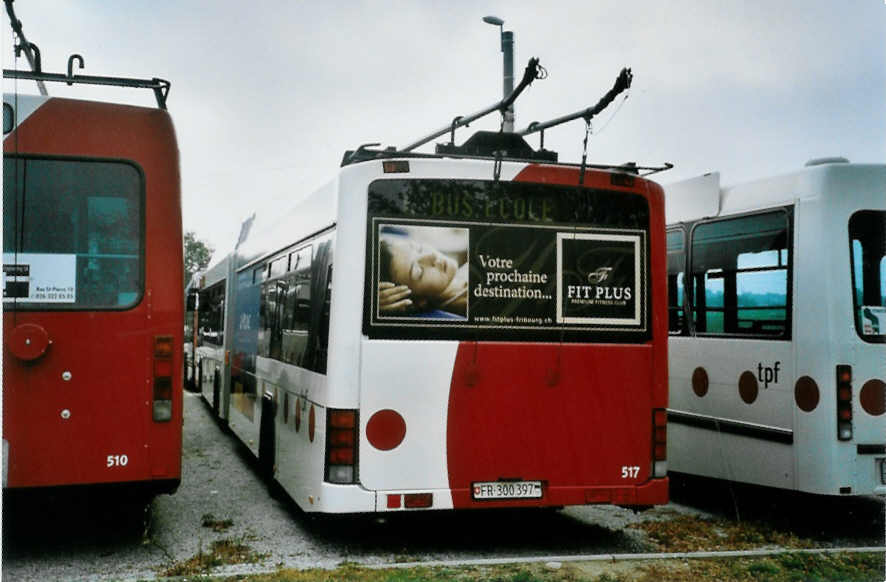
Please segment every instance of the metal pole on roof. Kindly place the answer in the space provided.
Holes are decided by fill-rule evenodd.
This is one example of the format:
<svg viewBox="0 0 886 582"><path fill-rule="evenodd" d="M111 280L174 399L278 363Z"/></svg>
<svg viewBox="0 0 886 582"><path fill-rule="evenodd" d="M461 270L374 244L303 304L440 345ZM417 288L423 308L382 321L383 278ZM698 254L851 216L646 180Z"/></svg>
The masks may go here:
<svg viewBox="0 0 886 582"><path fill-rule="evenodd" d="M492 16L485 16L482 21L492 25L499 26L500 30L501 46L501 51L503 54L503 98L507 98L513 91L514 87L513 61L514 47L514 33L511 31L504 31L503 28L504 21L498 17ZM515 119L513 103L503 112L503 119L502 130L505 132L513 132Z"/></svg>

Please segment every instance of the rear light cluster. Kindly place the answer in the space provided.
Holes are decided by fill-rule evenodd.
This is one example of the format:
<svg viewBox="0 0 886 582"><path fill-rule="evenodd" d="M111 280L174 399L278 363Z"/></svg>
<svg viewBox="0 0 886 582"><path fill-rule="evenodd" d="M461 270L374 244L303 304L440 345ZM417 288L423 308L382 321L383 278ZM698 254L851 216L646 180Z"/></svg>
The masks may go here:
<svg viewBox="0 0 886 582"><path fill-rule="evenodd" d="M154 421L159 422L170 421L172 417L173 385L172 379L173 367L173 336L155 336L153 354L153 398L152 417Z"/></svg>
<svg viewBox="0 0 886 582"><path fill-rule="evenodd" d="M357 432L358 426L356 410L339 410L329 409L327 415L326 456L326 481L331 483L344 484L351 484L356 483L357 447Z"/></svg>
<svg viewBox="0 0 886 582"><path fill-rule="evenodd" d="M850 365L837 365L836 370L837 404L837 435L839 440L849 440L853 437L852 414L852 370Z"/></svg>
<svg viewBox="0 0 886 582"><path fill-rule="evenodd" d="M662 478L667 476L667 414L666 409L654 409L653 414L653 477Z"/></svg>
<svg viewBox="0 0 886 582"><path fill-rule="evenodd" d="M399 509L402 507L408 509L414 509L429 508L433 506L433 493L410 493L406 494L387 494L387 509Z"/></svg>

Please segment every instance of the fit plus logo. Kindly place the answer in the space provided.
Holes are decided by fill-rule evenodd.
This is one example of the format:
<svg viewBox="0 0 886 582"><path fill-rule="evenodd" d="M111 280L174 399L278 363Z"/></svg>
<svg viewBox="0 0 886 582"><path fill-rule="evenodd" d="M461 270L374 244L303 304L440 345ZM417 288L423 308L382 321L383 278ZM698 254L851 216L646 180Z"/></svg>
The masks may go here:
<svg viewBox="0 0 886 582"><path fill-rule="evenodd" d="M608 279L610 274L613 269L612 267L601 267L589 273L587 279L589 283L593 285L597 285L604 282Z"/></svg>

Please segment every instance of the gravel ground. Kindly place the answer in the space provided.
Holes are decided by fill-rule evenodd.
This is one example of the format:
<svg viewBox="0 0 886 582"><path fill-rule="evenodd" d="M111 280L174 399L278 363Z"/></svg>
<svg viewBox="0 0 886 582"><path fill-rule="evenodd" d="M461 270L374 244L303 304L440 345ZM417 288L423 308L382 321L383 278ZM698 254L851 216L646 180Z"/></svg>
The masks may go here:
<svg viewBox="0 0 886 582"><path fill-rule="evenodd" d="M244 544L262 557L254 567L265 569L281 565L292 568L333 567L343 562L374 564L428 560L463 560L525 556L631 553L653 551L644 533L626 526L644 520L672 519L675 515L728 516L739 507L745 520L759 514L789 522L810 512L803 505L786 513L746 492L709 491L712 487L680 482L675 491L676 502L638 514L626 509L606 506L573 507L564 510L456 512L409 514L386 520L363 518L315 519L300 512L290 502L273 498L241 446L215 423L200 397L186 392L182 485L175 495L155 498L150 527L145 535L138 509L122 508L103 499L75 500L4 500L3 556L2 571L4 579L20 581L150 579L172 566L210 548L214 541L229 540ZM882 517L867 515L883 509L878 500L862 501L847 530L824 528L835 545L867 545L882 543ZM847 506L838 508L844 518ZM821 524L813 520L813 530Z"/></svg>

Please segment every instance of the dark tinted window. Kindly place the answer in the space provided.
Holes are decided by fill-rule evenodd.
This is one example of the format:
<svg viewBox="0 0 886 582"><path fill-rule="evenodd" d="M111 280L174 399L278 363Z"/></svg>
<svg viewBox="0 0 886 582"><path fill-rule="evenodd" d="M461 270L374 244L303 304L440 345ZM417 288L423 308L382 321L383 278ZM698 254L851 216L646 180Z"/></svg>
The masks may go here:
<svg viewBox="0 0 886 582"><path fill-rule="evenodd" d="M311 244L299 246L288 252L289 271L258 285L248 285L258 291L258 328L256 332L256 348L259 355L325 374L327 358L332 276L333 236L328 234L315 239ZM286 260L286 255L269 263ZM247 289L241 288L241 295L248 293Z"/></svg>
<svg viewBox="0 0 886 582"><path fill-rule="evenodd" d="M4 157L3 189L4 213L3 251L4 255L4 307L17 309L124 308L136 305L142 294L143 253L142 178L140 171L132 164L119 162Z"/></svg>
<svg viewBox="0 0 886 582"><path fill-rule="evenodd" d="M686 258L685 249L685 231L681 228L667 231L668 298L669 320L669 332L673 334L685 333L687 329L683 306L684 300L684 292L685 262Z"/></svg>
<svg viewBox="0 0 886 582"><path fill-rule="evenodd" d="M199 326L199 334L202 342L219 346L223 345L224 329L224 315L225 295L224 282L200 293L198 322Z"/></svg>
<svg viewBox="0 0 886 582"><path fill-rule="evenodd" d="M886 212L882 211L865 210L854 213L849 222L853 282L854 318L857 331L864 340L872 342L886 342Z"/></svg>

